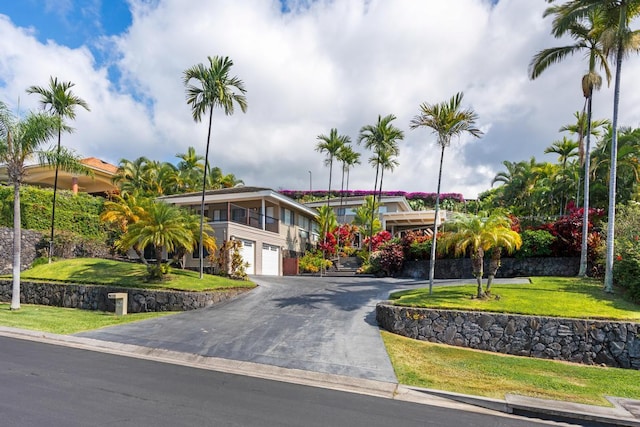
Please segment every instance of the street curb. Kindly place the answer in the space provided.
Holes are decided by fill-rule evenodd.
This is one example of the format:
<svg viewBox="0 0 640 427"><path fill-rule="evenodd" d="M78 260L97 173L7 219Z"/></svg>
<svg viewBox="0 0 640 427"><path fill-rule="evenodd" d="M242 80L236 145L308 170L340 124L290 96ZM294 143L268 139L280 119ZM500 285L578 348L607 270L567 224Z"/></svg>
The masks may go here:
<svg viewBox="0 0 640 427"><path fill-rule="evenodd" d="M637 401L612 397L606 397L615 406L607 407L544 399L512 394L507 394L504 400L481 397L418 387L409 387L418 392L481 407L492 410L518 415L526 415L544 419L548 418L566 421L589 421L607 425L640 427L640 421L623 406L628 403Z"/></svg>

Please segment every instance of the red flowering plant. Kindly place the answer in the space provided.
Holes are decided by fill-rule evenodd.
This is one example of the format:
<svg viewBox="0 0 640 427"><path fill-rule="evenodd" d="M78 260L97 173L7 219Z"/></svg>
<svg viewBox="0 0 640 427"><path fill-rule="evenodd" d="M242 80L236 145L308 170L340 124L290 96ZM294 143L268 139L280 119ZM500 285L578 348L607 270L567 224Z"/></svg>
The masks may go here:
<svg viewBox="0 0 640 427"><path fill-rule="evenodd" d="M576 256L580 254L581 248L583 218L584 208L576 208L575 204L571 201L567 206L568 214L560 218L555 222L542 225L536 229L546 230L552 234L556 238L551 247L554 256ZM588 227L588 243L592 233L597 233L594 229L594 222L600 220L604 215L604 210L591 208L588 215L589 220Z"/></svg>
<svg viewBox="0 0 640 427"><path fill-rule="evenodd" d="M374 235L372 238L366 237L363 242L366 247L368 247L371 240L371 251L373 252L378 251L382 244L391 240L392 236L388 231L384 230Z"/></svg>
<svg viewBox="0 0 640 427"><path fill-rule="evenodd" d="M329 232L324 236L321 239L318 245L319 249L327 255L335 255L337 251L337 240L333 232Z"/></svg>

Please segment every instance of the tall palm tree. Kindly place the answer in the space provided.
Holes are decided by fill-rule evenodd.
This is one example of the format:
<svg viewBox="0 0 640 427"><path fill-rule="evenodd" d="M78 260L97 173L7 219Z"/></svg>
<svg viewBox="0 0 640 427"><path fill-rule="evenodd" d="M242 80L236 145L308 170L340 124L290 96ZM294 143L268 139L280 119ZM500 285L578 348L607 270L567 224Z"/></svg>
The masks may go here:
<svg viewBox="0 0 640 427"><path fill-rule="evenodd" d="M568 35L575 40L574 44L562 47L546 49L538 53L533 59L530 65L530 79L535 79L552 64L562 61L568 56L581 51L586 51L589 62L588 72L582 77L582 88L585 101L582 117L586 108L586 130L583 125L579 125L578 132L578 138L580 158L584 162L583 203L583 223L580 267L579 272L580 277L586 276L587 259L588 215L589 208L590 186L589 172L590 168L590 150L592 118L592 102L594 89L599 90L602 84L602 78L596 71L596 66L604 70L608 85L611 80L611 72L605 51L602 46L601 39L604 28L604 15L599 9L593 9L581 20L567 20L564 5L559 6L555 5L545 9L544 16L554 15L552 32L556 38ZM586 145L582 142L586 135Z"/></svg>
<svg viewBox="0 0 640 427"><path fill-rule="evenodd" d="M459 92L448 101L435 104L423 103L420 107L420 113L411 120L410 125L411 130L421 127L427 127L432 129L432 132L438 134L437 142L441 149L437 189L435 209L433 242L431 250L429 282L429 291L432 292L434 275L437 233L443 160L445 148L451 144L451 140L454 136L459 137L466 133L478 138L484 133L474 126L478 117L474 110L470 108L465 109L461 109L463 97L463 93Z"/></svg>
<svg viewBox="0 0 640 427"><path fill-rule="evenodd" d="M337 156L338 161L340 161L342 165L342 179L341 188L340 207L340 211L342 211L343 205L343 200L344 194L348 191L349 181L349 173L351 168L356 164L360 164L359 157L360 157L360 153L354 151L351 145L347 144L341 148ZM345 185L345 174L346 176L346 188ZM347 214L343 214L343 218Z"/></svg>
<svg viewBox="0 0 640 427"><path fill-rule="evenodd" d="M616 183L618 133L618 116L620 92L621 69L624 57L630 53L640 51L640 30L631 30L629 25L640 13L640 0L571 0L557 7L557 18L559 28L565 28L577 22L581 22L593 13L598 13L602 14L603 29L599 39L605 54L615 59L616 69L614 80L614 101L612 119L611 161L610 166L608 218L604 286L606 292L613 292L613 270L615 227Z"/></svg>
<svg viewBox="0 0 640 427"><path fill-rule="evenodd" d="M203 278L203 245L204 203L207 178L206 176L209 165L208 161L213 113L214 108L221 107L226 115L233 115L236 103L244 113L247 109L246 91L243 81L236 76L230 77L229 74L233 65L233 61L227 57L208 57L209 63L208 67L201 63L194 66L184 71L183 76L183 83L186 88L187 102L191 107L194 121L200 122L204 113L209 112L209 119L205 158L205 169L203 178L200 214L201 216L199 254L199 276ZM192 80L198 81L198 85L191 84Z"/></svg>
<svg viewBox="0 0 640 427"><path fill-rule="evenodd" d="M399 141L404 139L404 132L397 128L391 123L397 118L392 113L384 117L379 116L376 125L366 125L361 128L358 139L358 144L364 143L365 148L373 151L373 157L369 159L369 163L376 167L376 171L374 187L374 194L377 190L378 192L378 206L381 204L382 185L382 177L380 180L380 186L378 191L378 179L383 163L383 157L387 159L391 159L399 154L398 140ZM370 231L373 232L373 224L375 212L372 209L371 224ZM370 246L373 235L370 235Z"/></svg>
<svg viewBox="0 0 640 427"><path fill-rule="evenodd" d="M349 137L345 135L338 135L337 128L332 128L328 136L323 134L319 135L315 138L319 141L316 146L316 151L326 154L325 165L329 166L329 180L327 196L327 205L328 207L331 195L332 171L333 161L344 147L352 142Z"/></svg>
<svg viewBox="0 0 640 427"><path fill-rule="evenodd" d="M4 103L0 102L0 163L6 164L9 181L13 186L14 191L13 234L12 295L10 309L15 310L20 309L20 277L21 255L21 225L20 188L27 173L25 169L26 164L34 158L38 158L40 164L57 164L64 170L76 172L86 172L75 156L67 150L43 150L43 145L52 138L60 127L59 117L42 114L29 113L24 119L19 119L12 114Z"/></svg>
<svg viewBox="0 0 640 427"><path fill-rule="evenodd" d="M62 130L71 131L71 128L64 126L64 118L75 119L75 110L76 106L82 107L88 111L90 111L88 104L81 98L73 94L71 90L75 85L74 83L58 81L57 77L50 76L49 88L37 86L32 86L27 89L27 93L31 94L35 93L41 96L40 102L43 108L58 117L57 153L60 154L61 146L61 134ZM49 248L49 263L51 262L53 254L55 214L58 175L59 169L59 165L56 161L55 170L50 237Z"/></svg>

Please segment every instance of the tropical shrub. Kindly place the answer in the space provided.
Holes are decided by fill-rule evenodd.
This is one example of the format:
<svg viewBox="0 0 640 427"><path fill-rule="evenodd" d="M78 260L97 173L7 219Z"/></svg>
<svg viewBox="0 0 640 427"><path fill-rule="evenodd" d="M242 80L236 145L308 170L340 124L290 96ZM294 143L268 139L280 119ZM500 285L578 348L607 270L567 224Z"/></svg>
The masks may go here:
<svg viewBox="0 0 640 427"><path fill-rule="evenodd" d="M544 257L553 255L551 247L556 239L548 230L524 230L521 234L522 244L521 248L516 253L516 258L540 257Z"/></svg>
<svg viewBox="0 0 640 427"><path fill-rule="evenodd" d="M332 266L332 261L325 258L323 255L322 251L307 251L303 257L299 258L299 269L301 272L316 273L322 269L326 270L328 268Z"/></svg>
<svg viewBox="0 0 640 427"><path fill-rule="evenodd" d="M393 276L402 270L404 259L404 253L402 243L395 241L390 241L383 245L377 253L376 262L384 276Z"/></svg>
<svg viewBox="0 0 640 427"><path fill-rule="evenodd" d="M370 240L367 236L363 242L364 246L369 246L369 241L371 241L371 249L373 253L379 250L383 244L391 240L392 236L391 233L385 230L382 230L374 235Z"/></svg>
<svg viewBox="0 0 640 427"><path fill-rule="evenodd" d="M629 296L636 302L640 302L640 205L636 203L618 207L618 212L616 216L615 255L613 267L614 282L627 290Z"/></svg>

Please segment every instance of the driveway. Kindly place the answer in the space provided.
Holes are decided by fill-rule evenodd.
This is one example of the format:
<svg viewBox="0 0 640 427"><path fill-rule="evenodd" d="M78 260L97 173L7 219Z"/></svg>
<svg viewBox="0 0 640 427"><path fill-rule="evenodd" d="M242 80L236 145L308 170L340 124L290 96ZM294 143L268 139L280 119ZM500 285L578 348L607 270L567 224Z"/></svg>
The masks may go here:
<svg viewBox="0 0 640 427"><path fill-rule="evenodd" d="M396 378L381 339L375 319L375 304L388 297L390 291L401 288L424 286L424 282L409 280L339 277L278 277L256 276L251 278L260 286L237 299L217 306L139 322L82 333L77 336L216 357L384 381L395 382Z"/></svg>
<svg viewBox="0 0 640 427"><path fill-rule="evenodd" d="M258 284L257 288L235 300L214 307L78 334L82 337L228 359L390 382L397 381L381 338L375 318L375 305L395 290L429 286L427 282L409 279L346 277L279 277L255 276L251 278ZM448 284L453 281L438 281L438 285Z"/></svg>

